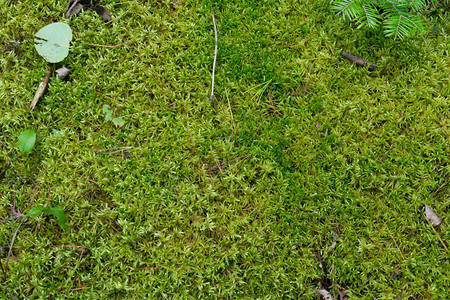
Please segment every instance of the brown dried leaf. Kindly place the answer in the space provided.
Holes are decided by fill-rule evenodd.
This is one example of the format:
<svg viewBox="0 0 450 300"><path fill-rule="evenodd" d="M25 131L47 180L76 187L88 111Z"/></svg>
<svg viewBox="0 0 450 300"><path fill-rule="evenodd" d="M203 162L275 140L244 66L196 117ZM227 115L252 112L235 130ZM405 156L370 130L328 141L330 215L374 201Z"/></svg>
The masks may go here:
<svg viewBox="0 0 450 300"><path fill-rule="evenodd" d="M9 206L5 208L9 211L7 212L12 216L8 219L0 222L0 224L3 224L9 221L17 219L20 219L25 215L23 214L13 206Z"/></svg>
<svg viewBox="0 0 450 300"><path fill-rule="evenodd" d="M55 72L57 75L61 80L65 80L69 74L71 70L69 68L63 67L61 68L56 70Z"/></svg>
<svg viewBox="0 0 450 300"><path fill-rule="evenodd" d="M323 300L335 300L335 299L331 294L331 293L324 289L318 289L316 292L316 294L321 296Z"/></svg>
<svg viewBox="0 0 450 300"><path fill-rule="evenodd" d="M96 7L92 8L96 13L102 17L103 17L104 20L108 22L111 20L111 13L104 8L105 7L99 6L94 6Z"/></svg>
<svg viewBox="0 0 450 300"><path fill-rule="evenodd" d="M436 215L436 214L432 209L432 208L426 205L425 206L425 215L426 217L430 222L433 226L438 226L442 221L443 220Z"/></svg>
<svg viewBox="0 0 450 300"><path fill-rule="evenodd" d="M9 206L6 208L8 212L13 218L17 218L22 217L25 215L21 213L20 210L15 210L17 209L13 206Z"/></svg>
<svg viewBox="0 0 450 300"><path fill-rule="evenodd" d="M88 4L87 3L83 3L83 1L75 0L77 1L70 1L67 7L66 6L66 11L67 11L65 15L66 18L70 18L71 15L75 15L81 12L82 9L86 9L88 6ZM85 0L84 2L86 2Z"/></svg>
<svg viewBox="0 0 450 300"><path fill-rule="evenodd" d="M71 15L75 15L81 12L81 10L86 10L90 9L93 10L99 15L106 21L110 21L111 19L111 13L108 11L103 7L99 5L96 5L98 1L86 0L77 0L73 1L70 1L67 7L66 8L66 12L67 10L65 17L69 19Z"/></svg>

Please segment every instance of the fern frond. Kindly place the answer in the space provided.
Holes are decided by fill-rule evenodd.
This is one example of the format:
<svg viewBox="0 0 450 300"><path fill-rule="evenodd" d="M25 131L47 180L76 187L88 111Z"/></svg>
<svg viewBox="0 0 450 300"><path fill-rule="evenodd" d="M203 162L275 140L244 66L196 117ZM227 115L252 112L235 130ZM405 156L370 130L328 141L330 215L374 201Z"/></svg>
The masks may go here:
<svg viewBox="0 0 450 300"><path fill-rule="evenodd" d="M432 4L434 5L438 3L438 0L401 0L396 2L407 5L408 8L415 12L426 7L430 4Z"/></svg>
<svg viewBox="0 0 450 300"><path fill-rule="evenodd" d="M391 36L398 37L402 39L407 36L412 35L423 30L424 26L423 21L407 11L408 8L406 3L402 4L398 3L394 3L394 1L389 1L390 7L386 4L384 5L385 13L385 19L383 23L385 29L384 31L387 36Z"/></svg>
<svg viewBox="0 0 450 300"><path fill-rule="evenodd" d="M364 25L370 27L368 28L373 28L377 27L380 23L380 22L377 9L371 4L372 3L366 4L362 3L362 7L364 14L357 18L357 20L359 23L358 28L360 28Z"/></svg>
<svg viewBox="0 0 450 300"><path fill-rule="evenodd" d="M358 17L359 17L362 10L361 4L361 0L342 0L338 1L335 1L333 6L333 10L337 11L342 14L343 18L354 19Z"/></svg>
<svg viewBox="0 0 450 300"><path fill-rule="evenodd" d="M431 5L439 4L440 0L332 0L332 8L345 18L357 22L358 28L365 27L373 28L378 27L381 23L384 28L385 35L390 36L397 37L401 39L424 30L424 21L418 17L418 11Z"/></svg>
<svg viewBox="0 0 450 300"><path fill-rule="evenodd" d="M374 5L370 1L366 0L342 0L338 1L335 1L333 7L334 10L339 12L343 17L348 19L357 21L359 25L358 24L358 28L365 26L373 28L379 26L380 22L378 13Z"/></svg>

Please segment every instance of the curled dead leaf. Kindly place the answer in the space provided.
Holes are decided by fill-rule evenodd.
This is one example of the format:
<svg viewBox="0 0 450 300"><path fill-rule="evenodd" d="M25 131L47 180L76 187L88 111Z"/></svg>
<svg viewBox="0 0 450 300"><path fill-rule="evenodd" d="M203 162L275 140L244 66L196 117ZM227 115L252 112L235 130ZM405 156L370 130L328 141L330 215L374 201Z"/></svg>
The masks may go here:
<svg viewBox="0 0 450 300"><path fill-rule="evenodd" d="M83 1L70 1L66 8L66 12L65 16L66 18L70 18L71 15L75 15L79 13L80 13L83 8L87 7L87 3L83 3Z"/></svg>
<svg viewBox="0 0 450 300"><path fill-rule="evenodd" d="M425 215L427 219L428 219L433 226L438 226L442 221L442 219L438 217L436 213L434 212L432 208L426 205L425 206Z"/></svg>
<svg viewBox="0 0 450 300"><path fill-rule="evenodd" d="M108 22L111 21L111 13L103 7L101 6L96 6L92 8L99 16L103 17L104 20Z"/></svg>
<svg viewBox="0 0 450 300"><path fill-rule="evenodd" d="M66 12L65 17L69 19L71 15L75 15L81 12L81 10L86 10L90 9L93 10L99 15L106 21L110 21L111 19L111 13L103 7L99 5L96 5L98 1L86 0L77 0L73 1L74 0L70 1L66 8Z"/></svg>
<svg viewBox="0 0 450 300"><path fill-rule="evenodd" d="M331 293L324 289L318 289L316 292L316 294L321 296L323 300L335 300L335 299L331 294Z"/></svg>
<svg viewBox="0 0 450 300"><path fill-rule="evenodd" d="M65 80L68 76L71 70L69 68L63 67L61 68L56 70L55 72L57 75L61 80Z"/></svg>

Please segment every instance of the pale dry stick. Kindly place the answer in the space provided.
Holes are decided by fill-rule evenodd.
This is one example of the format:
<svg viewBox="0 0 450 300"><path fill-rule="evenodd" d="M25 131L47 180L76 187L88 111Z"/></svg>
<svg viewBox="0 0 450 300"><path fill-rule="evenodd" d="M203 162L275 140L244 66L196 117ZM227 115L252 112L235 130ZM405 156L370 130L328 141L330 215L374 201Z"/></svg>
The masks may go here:
<svg viewBox="0 0 450 300"><path fill-rule="evenodd" d="M117 17L113 19L112 19L109 21L104 24L109 24L115 21L120 18L128 12L131 10L129 9L127 10L121 14Z"/></svg>
<svg viewBox="0 0 450 300"><path fill-rule="evenodd" d="M443 187L448 183L446 182L444 182L432 195L432 197Z"/></svg>
<svg viewBox="0 0 450 300"><path fill-rule="evenodd" d="M216 61L217 59L218 45L217 30L216 23L215 19L214 12L212 12L212 18L214 26L215 40L215 49L213 65L212 78L211 96L210 96L209 100L212 106L214 107L213 96L214 98L214 90L215 72Z"/></svg>
<svg viewBox="0 0 450 300"><path fill-rule="evenodd" d="M404 261L405 259L405 258L397 243L396 242L396 241L393 236L389 228L385 222L384 224L388 230L392 239L394 242L394 243L399 251L401 256Z"/></svg>
<svg viewBox="0 0 450 300"><path fill-rule="evenodd" d="M11 256L12 250L14 243L16 237L19 229L22 223L23 223L21 220L15 232L14 233L10 246L7 257L5 265L5 269L7 269L10 256Z"/></svg>
<svg viewBox="0 0 450 300"><path fill-rule="evenodd" d="M8 292L10 296L13 300L18 300L17 296L16 298L8 289Z"/></svg>
<svg viewBox="0 0 450 300"><path fill-rule="evenodd" d="M422 214L428 222L433 230L436 234L438 238L444 247L447 252L448 252L448 249L446 245L441 238L431 222L428 219L425 214Z"/></svg>
<svg viewBox="0 0 450 300"><path fill-rule="evenodd" d="M40 83L33 99L30 105L30 110L33 111L39 99L41 99L44 94L46 91L48 86L49 80L54 71L50 70L49 70L44 77L43 81Z"/></svg>

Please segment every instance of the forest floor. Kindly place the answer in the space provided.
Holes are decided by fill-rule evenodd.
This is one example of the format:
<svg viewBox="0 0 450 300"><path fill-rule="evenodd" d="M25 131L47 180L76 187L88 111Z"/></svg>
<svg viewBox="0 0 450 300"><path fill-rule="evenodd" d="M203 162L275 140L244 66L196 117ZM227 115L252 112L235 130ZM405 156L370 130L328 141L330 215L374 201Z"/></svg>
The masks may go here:
<svg viewBox="0 0 450 300"><path fill-rule="evenodd" d="M447 12L426 16L429 33L403 40L384 37L381 30L358 29L332 12L328 1L299 0L149 1L100 1L114 17L108 24L91 9L65 19L66 1L1 1L0 13L0 219L6 220L39 205L64 209L69 230L65 231L51 215L29 218L19 229L7 264L8 252L18 219L0 224L2 299L12 296L22 299L195 299L211 298L318 299L317 288L326 289L337 299L442 299L450 285L450 230L450 176L449 21ZM50 65L34 49L34 34L45 25L55 22L66 22L74 32L68 57L61 63ZM71 68L70 78L65 82L52 75L48 90L31 112L29 105L47 70L64 66ZM21 155L16 142L20 133L31 128L38 133L33 152ZM341 57L343 50L380 66L391 65L371 72ZM215 39L212 10L217 24L218 45L213 108L210 101ZM424 205L430 206L443 221L434 228L424 216ZM121 118L119 124L110 119Z"/></svg>

